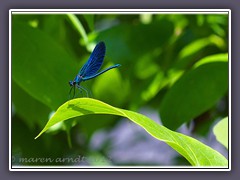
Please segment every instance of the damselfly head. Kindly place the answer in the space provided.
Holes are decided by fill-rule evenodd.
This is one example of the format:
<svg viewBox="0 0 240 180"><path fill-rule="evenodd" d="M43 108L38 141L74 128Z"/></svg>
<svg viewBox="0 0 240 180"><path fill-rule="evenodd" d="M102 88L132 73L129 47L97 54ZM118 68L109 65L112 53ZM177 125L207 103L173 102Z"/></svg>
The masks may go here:
<svg viewBox="0 0 240 180"><path fill-rule="evenodd" d="M72 86L74 86L76 83L76 81L69 81L69 85Z"/></svg>

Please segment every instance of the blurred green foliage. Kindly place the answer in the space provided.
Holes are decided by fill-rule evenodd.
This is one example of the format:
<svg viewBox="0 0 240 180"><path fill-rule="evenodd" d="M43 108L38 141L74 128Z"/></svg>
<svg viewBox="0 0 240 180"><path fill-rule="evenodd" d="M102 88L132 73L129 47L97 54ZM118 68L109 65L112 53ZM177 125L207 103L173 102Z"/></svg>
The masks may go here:
<svg viewBox="0 0 240 180"><path fill-rule="evenodd" d="M174 130L186 123L195 122L194 132L205 136L216 118L228 116L228 15L176 15L165 14L154 15L150 14L130 15L116 14L62 15L14 14L12 18L12 128L12 148L14 157L66 157L81 154L106 157L106 152L92 152L89 148L89 142L96 131L103 129L110 129L115 126L117 117L102 115L97 117L90 115L74 119L67 123L63 123L37 140L33 140L43 127L52 113L56 111L59 106L68 100L69 87L68 82L74 78L80 68L87 60L95 44L100 41L104 41L107 48L103 67L118 63L122 65L120 68L114 69L92 80L80 84L92 91L92 96L114 106L135 111L145 106L150 107L158 111L164 126ZM23 162L22 164L38 164L33 162ZM69 164L64 161L55 164ZM70 140L72 144L70 149ZM52 164L48 162L44 164Z"/></svg>

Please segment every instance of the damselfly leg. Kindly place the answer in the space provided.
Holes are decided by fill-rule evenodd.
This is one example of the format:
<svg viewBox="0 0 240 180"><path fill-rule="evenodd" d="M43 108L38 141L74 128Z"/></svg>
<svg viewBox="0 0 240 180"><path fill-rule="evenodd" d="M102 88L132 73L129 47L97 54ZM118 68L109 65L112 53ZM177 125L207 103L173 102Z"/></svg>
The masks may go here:
<svg viewBox="0 0 240 180"><path fill-rule="evenodd" d="M77 95L80 93L84 94L82 93L84 90L85 93L87 98L88 96L89 98L89 93L91 98L92 93L91 95L91 91L86 88L82 87L84 86L77 85L78 90L79 88L79 93ZM84 95L83 96L84 98ZM82 90L83 90L83 91L82 91Z"/></svg>

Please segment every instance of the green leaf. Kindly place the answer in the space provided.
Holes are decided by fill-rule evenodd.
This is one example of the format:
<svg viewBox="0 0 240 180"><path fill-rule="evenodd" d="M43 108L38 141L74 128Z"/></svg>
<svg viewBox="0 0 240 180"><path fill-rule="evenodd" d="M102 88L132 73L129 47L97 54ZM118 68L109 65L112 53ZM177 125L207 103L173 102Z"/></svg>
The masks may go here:
<svg viewBox="0 0 240 180"><path fill-rule="evenodd" d="M49 114L51 111L52 110L40 102L33 98L22 89L13 81L12 82L12 103L15 109L17 114L21 117L28 126L29 128L33 128L36 124L40 126L38 127L42 127L47 121L49 117ZM36 112L37 109L37 114Z"/></svg>
<svg viewBox="0 0 240 180"><path fill-rule="evenodd" d="M131 65L135 65L139 58L150 52L152 52L157 49L163 45L169 40L173 33L173 25L170 21L164 20L159 20L150 24L138 24L134 25L126 24L121 24L105 30L99 32L95 40L99 41L104 39L107 47L107 51L106 56L111 57L113 62L117 62L123 64L127 63L128 67L131 67ZM97 35L94 31L89 38Z"/></svg>
<svg viewBox="0 0 240 180"><path fill-rule="evenodd" d="M83 16L88 24L88 28L89 27L91 31L94 31L94 15L90 14L84 14Z"/></svg>
<svg viewBox="0 0 240 180"><path fill-rule="evenodd" d="M176 129L184 123L188 122L214 106L220 98L224 96L227 91L228 87L228 62L214 62L212 63L208 63L200 66L195 69L191 70L182 76L171 88L164 97L160 109L160 114L163 124L167 127L171 129Z"/></svg>
<svg viewBox="0 0 240 180"><path fill-rule="evenodd" d="M107 73L103 74L94 80L93 86L92 87L92 91L95 98L100 100L106 102L106 103L111 102L112 105L117 106L121 106L126 102L128 93L129 93L129 85L121 76L119 69L113 69ZM110 63L104 68L103 66L103 69L113 64L110 64ZM122 90L120 94L118 90Z"/></svg>
<svg viewBox="0 0 240 180"><path fill-rule="evenodd" d="M48 122L44 128L35 139L54 125L60 122L70 119L74 117L93 114L103 114L116 115L128 118L129 119L144 129L152 136L157 139L165 142L174 149L186 158L192 165L197 166L227 166L228 162L225 157L221 155L221 154L200 142L192 138L187 136L170 130L165 127L158 124L154 121L143 115L131 111L118 108L112 106L97 100L88 98L79 98L71 100L60 106L56 112Z"/></svg>
<svg viewBox="0 0 240 180"><path fill-rule="evenodd" d="M228 148L228 117L226 117L219 122L217 123L219 124L216 124L213 130L214 133L218 141L222 144L227 148Z"/></svg>
<svg viewBox="0 0 240 180"><path fill-rule="evenodd" d="M85 44L88 44L88 37L84 28L82 24L79 20L76 15L72 14L67 14L68 17L73 25L82 37L84 41Z"/></svg>
<svg viewBox="0 0 240 180"><path fill-rule="evenodd" d="M46 34L38 29L31 27L25 23L22 23L15 20L12 27L12 77L15 82L25 91L31 96L38 100L52 109L57 109L57 107L68 99L69 86L68 83L75 75L78 71L78 66L65 50L54 41Z"/></svg>
<svg viewBox="0 0 240 180"><path fill-rule="evenodd" d="M196 40L190 44L184 47L181 51L179 55L180 57L180 59L182 59L195 53L199 51L210 44L211 43L208 37L206 38L204 38Z"/></svg>
<svg viewBox="0 0 240 180"><path fill-rule="evenodd" d="M203 58L196 63L195 62L194 67L197 67L204 64L212 62L228 62L228 53L223 53L225 54L216 54L208 56L204 58Z"/></svg>

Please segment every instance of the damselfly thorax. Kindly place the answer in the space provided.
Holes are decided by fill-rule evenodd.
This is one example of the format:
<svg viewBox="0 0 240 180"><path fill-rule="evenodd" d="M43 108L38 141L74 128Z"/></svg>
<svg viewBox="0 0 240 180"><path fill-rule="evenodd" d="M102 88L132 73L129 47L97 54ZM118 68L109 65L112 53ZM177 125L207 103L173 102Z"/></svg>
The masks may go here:
<svg viewBox="0 0 240 180"><path fill-rule="evenodd" d="M104 42L99 42L94 49L90 56L88 60L83 66L80 70L76 77L75 77L73 81L69 81L69 84L71 87L69 94L69 97L73 88L73 99L75 96L75 90L76 86L80 91L82 89L87 92L86 93L88 96L88 93L86 89L81 86L80 85L81 82L84 81L94 78L111 69L116 68L120 66L120 64L118 64L111 66L106 69L102 70L103 71L98 72L100 69L103 63L104 58L106 49Z"/></svg>

